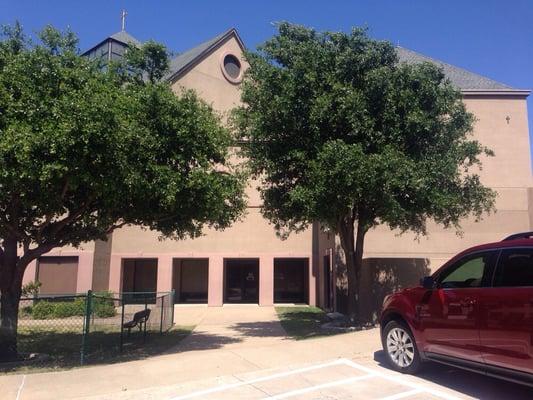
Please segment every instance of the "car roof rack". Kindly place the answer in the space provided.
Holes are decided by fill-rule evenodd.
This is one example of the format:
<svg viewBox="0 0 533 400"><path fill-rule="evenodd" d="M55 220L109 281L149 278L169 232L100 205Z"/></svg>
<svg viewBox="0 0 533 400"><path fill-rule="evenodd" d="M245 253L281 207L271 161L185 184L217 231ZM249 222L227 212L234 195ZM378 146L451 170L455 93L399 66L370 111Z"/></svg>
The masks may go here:
<svg viewBox="0 0 533 400"><path fill-rule="evenodd" d="M508 241L520 239L525 239L532 238L533 236L533 231L531 231L527 232L517 233L509 236L502 240L503 241Z"/></svg>

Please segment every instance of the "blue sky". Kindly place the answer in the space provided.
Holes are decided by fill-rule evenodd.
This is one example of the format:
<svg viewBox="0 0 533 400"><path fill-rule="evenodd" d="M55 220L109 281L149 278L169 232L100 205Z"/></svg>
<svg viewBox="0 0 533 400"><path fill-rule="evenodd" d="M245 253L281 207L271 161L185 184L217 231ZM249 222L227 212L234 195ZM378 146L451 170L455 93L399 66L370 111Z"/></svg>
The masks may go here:
<svg viewBox="0 0 533 400"><path fill-rule="evenodd" d="M165 43L171 50L181 52L232 27L236 27L247 46L252 49L275 32L272 22L284 20L309 26L322 30L348 30L353 26L368 25L372 37L388 41L464 68L520 89L533 89L533 0L433 0L351 0L303 0L159 1L124 0L58 1L0 0L0 24L13 23L17 18L28 31L36 31L48 23L60 28L69 27L79 35L81 49L86 49L111 34L120 30L120 15L123 8L127 10L126 30L142 41L152 39ZM533 124L533 95L529 102L529 122L531 135Z"/></svg>

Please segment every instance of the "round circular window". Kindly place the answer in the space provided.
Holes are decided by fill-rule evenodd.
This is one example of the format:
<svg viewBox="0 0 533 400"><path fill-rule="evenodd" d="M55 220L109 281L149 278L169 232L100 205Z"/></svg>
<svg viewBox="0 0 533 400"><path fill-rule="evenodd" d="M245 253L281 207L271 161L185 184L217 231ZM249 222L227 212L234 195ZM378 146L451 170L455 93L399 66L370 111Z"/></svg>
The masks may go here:
<svg viewBox="0 0 533 400"><path fill-rule="evenodd" d="M230 82L235 83L239 83L242 79L242 68L241 63L235 55L231 54L226 54L222 57L221 68L224 75Z"/></svg>

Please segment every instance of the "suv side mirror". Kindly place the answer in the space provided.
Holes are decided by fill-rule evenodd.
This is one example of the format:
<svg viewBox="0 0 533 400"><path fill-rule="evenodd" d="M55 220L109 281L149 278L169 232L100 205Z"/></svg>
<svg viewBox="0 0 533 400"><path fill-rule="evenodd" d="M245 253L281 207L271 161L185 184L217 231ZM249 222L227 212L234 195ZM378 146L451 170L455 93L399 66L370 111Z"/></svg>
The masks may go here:
<svg viewBox="0 0 533 400"><path fill-rule="evenodd" d="M421 277L420 284L421 286L426 289L434 289L435 287L435 282L432 276L426 276L422 278Z"/></svg>

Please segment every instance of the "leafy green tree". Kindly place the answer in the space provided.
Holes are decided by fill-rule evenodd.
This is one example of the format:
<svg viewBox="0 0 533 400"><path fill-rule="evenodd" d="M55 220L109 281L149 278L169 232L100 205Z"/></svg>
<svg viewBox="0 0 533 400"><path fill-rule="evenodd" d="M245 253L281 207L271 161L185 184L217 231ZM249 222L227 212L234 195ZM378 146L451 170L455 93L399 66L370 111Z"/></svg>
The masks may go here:
<svg viewBox="0 0 533 400"><path fill-rule="evenodd" d="M235 111L234 122L246 142L244 151L253 172L262 179L260 189L264 203L263 212L274 224L282 236L305 228L315 220L338 235L345 257L348 281L348 313L355 322L358 318L359 278L362 266L365 234L378 224L386 224L392 229L426 234L426 220L432 219L446 227L460 228L461 219L473 215L476 219L493 208L495 193L482 185L476 171L480 166L480 156L493 154L470 136L475 118L465 108L460 95L437 67L428 63L413 65L399 63L394 47L389 42L372 40L363 29L354 29L349 33L318 32L301 26L281 22L278 34L259 47L259 52L246 54L250 66L245 77L242 94L243 107Z"/></svg>
<svg viewBox="0 0 533 400"><path fill-rule="evenodd" d="M0 43L0 345L0 359L17 357L16 339L18 310L23 275L30 262L56 247L68 245L77 246L84 242L105 238L114 230L126 224L134 224L158 231L164 236L178 239L199 236L205 226L223 230L241 215L245 207L243 176L227 161L232 138L212 109L189 91L176 97L168 83L160 81L165 64L160 72L150 60L121 68L106 68L78 54L76 36L47 27L40 32L38 43L31 43L18 24L5 30ZM136 79L137 72L151 74L147 81Z"/></svg>
<svg viewBox="0 0 533 400"><path fill-rule="evenodd" d="M129 72L133 72L133 78L137 80L140 84L146 80L151 83L154 83L161 80L169 70L170 63L168 51L165 46L152 40L151 40L138 47L134 46L130 47L125 55L126 59L124 65Z"/></svg>

